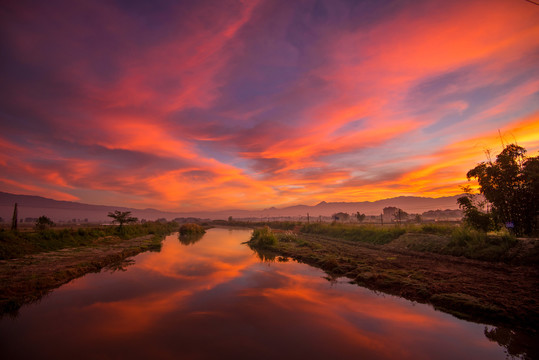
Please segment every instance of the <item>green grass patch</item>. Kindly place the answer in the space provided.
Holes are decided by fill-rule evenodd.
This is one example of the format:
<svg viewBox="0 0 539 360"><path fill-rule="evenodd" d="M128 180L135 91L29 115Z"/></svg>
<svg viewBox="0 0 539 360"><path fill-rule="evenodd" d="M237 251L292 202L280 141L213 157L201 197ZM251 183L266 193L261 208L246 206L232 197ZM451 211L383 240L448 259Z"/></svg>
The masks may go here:
<svg viewBox="0 0 539 360"><path fill-rule="evenodd" d="M375 244L386 244L397 238L406 232L405 228L399 227L379 227L367 225L361 225L361 226L345 224L333 224L314 223L310 224L304 224L301 229L301 232L308 234L316 234L328 236L340 239Z"/></svg>
<svg viewBox="0 0 539 360"><path fill-rule="evenodd" d="M272 229L285 230L293 230L297 226L301 225L301 222L291 221L261 221L257 222L241 221L234 220L230 221L214 220L213 223L217 225L236 226L241 227L260 228L266 226Z"/></svg>
<svg viewBox="0 0 539 360"><path fill-rule="evenodd" d="M24 255L75 247L92 246L102 244L106 244L151 234L160 237L170 233L178 229L178 224L174 222L165 223L155 222L147 222L143 224L125 225L121 228L114 226L109 226L61 229L49 229L41 231L21 232L6 230L0 230L0 259L8 259L20 257Z"/></svg>
<svg viewBox="0 0 539 360"><path fill-rule="evenodd" d="M254 230L251 237L249 243L252 247L259 248L269 248L273 247L278 244L277 238L268 226Z"/></svg>
<svg viewBox="0 0 539 360"><path fill-rule="evenodd" d="M451 240L442 251L442 253L457 256L462 256L475 259L490 261L500 261L507 260L508 251L517 244L518 240L511 235L506 233L499 235L487 235L487 233L464 226L453 229Z"/></svg>

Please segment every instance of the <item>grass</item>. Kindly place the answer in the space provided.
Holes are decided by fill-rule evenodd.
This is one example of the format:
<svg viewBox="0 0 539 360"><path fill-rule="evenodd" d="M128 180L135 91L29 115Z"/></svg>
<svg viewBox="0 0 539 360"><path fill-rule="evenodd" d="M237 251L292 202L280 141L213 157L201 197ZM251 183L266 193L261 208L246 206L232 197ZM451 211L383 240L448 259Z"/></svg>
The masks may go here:
<svg viewBox="0 0 539 360"><path fill-rule="evenodd" d="M158 237L168 234L178 228L178 224L173 222L166 223L154 222L147 222L143 224L125 225L121 228L110 226L105 226L89 228L49 229L41 231L23 232L4 230L0 230L0 259L8 259L20 257L24 255L75 247L94 246L147 235L155 235Z"/></svg>
<svg viewBox="0 0 539 360"><path fill-rule="evenodd" d="M323 235L346 240L380 245L388 243L397 238L406 232L405 227L380 227L369 225L363 225L361 226L345 224L333 224L314 223L310 224L304 224L300 231L307 234L316 234Z"/></svg>
<svg viewBox="0 0 539 360"><path fill-rule="evenodd" d="M490 261L500 261L507 260L508 251L517 244L518 240L513 236L508 233L503 233L494 235L490 235L482 231L469 228L465 226L462 226L454 229L451 236L451 240L442 251L442 253L457 256L463 256L469 258Z"/></svg>
<svg viewBox="0 0 539 360"><path fill-rule="evenodd" d="M249 245L256 248L269 248L273 247L278 244L278 239L268 226L254 230L251 237L249 241Z"/></svg>
<svg viewBox="0 0 539 360"><path fill-rule="evenodd" d="M234 220L230 221L222 221L214 220L213 223L220 225L232 226L245 227L258 228L266 226L272 229L287 230L293 230L297 226L301 225L301 222L289 221L274 221L258 222L238 221Z"/></svg>
<svg viewBox="0 0 539 360"><path fill-rule="evenodd" d="M205 229L200 225L193 223L187 223L180 226L179 231L180 235L201 235L205 233Z"/></svg>

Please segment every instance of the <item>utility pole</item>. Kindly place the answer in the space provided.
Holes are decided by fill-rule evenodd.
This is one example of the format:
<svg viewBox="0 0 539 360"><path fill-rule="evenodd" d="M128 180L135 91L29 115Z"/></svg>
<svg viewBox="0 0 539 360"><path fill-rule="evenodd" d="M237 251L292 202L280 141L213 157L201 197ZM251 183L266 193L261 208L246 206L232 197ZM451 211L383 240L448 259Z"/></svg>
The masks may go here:
<svg viewBox="0 0 539 360"><path fill-rule="evenodd" d="M383 227L383 214L380 214L381 224Z"/></svg>
<svg viewBox="0 0 539 360"><path fill-rule="evenodd" d="M15 203L14 208L12 222L11 229L12 231L16 231L17 230L18 218L17 203Z"/></svg>
<svg viewBox="0 0 539 360"><path fill-rule="evenodd" d="M308 212L307 215L307 222L310 223L310 217Z"/></svg>

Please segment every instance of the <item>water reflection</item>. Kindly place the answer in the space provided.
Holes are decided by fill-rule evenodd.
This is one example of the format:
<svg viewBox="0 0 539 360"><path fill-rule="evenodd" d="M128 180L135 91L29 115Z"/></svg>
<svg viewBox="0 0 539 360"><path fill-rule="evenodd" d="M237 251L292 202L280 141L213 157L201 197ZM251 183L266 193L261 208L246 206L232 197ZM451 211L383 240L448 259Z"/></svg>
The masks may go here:
<svg viewBox="0 0 539 360"><path fill-rule="evenodd" d="M82 354L89 358L233 358L357 359L478 358L501 359L505 356L499 345L486 339L483 326L462 321L423 305L416 305L392 296L381 296L370 291L341 281L327 282L321 270L266 254L261 257L241 243L249 239L250 230L211 229L192 246L184 246L175 235L167 238L160 253L139 254L125 272L90 274L64 286L40 303L23 308L18 319L0 321L1 352L4 358L59 358L78 357Z"/></svg>
<svg viewBox="0 0 539 360"><path fill-rule="evenodd" d="M521 331L515 331L510 329L499 327L485 327L484 332L485 336L490 340L497 343L505 348L508 355L512 357L516 357L526 359L539 359L539 344L537 335L534 336Z"/></svg>
<svg viewBox="0 0 539 360"><path fill-rule="evenodd" d="M112 263L108 265L103 269L106 271L112 272L121 271L127 271L127 267L135 264L135 260L130 258L126 259L123 259L115 263Z"/></svg>
<svg viewBox="0 0 539 360"><path fill-rule="evenodd" d="M189 246L187 245L192 245L200 241L204 235L205 234L194 234L184 235L178 234L178 238L181 244L184 245Z"/></svg>

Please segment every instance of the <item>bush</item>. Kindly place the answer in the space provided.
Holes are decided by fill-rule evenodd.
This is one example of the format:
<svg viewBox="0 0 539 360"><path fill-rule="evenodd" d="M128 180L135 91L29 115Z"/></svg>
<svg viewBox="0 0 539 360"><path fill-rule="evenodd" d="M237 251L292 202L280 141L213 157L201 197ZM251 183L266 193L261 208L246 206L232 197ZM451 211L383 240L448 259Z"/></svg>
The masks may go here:
<svg viewBox="0 0 539 360"><path fill-rule="evenodd" d="M517 244L517 239L511 235L504 233L500 235L489 236L483 231L464 226L455 229L452 234L452 238L443 252L447 254L458 256L464 256L469 258L490 261L508 260L508 251Z"/></svg>
<svg viewBox="0 0 539 360"><path fill-rule="evenodd" d="M201 226L197 224L193 223L187 223L180 226L179 231L180 235L198 235L203 234L205 233L205 229Z"/></svg>
<svg viewBox="0 0 539 360"><path fill-rule="evenodd" d="M254 230L251 237L249 243L255 247L260 247L264 248L271 247L277 245L278 241L275 235L267 225L265 227Z"/></svg>

